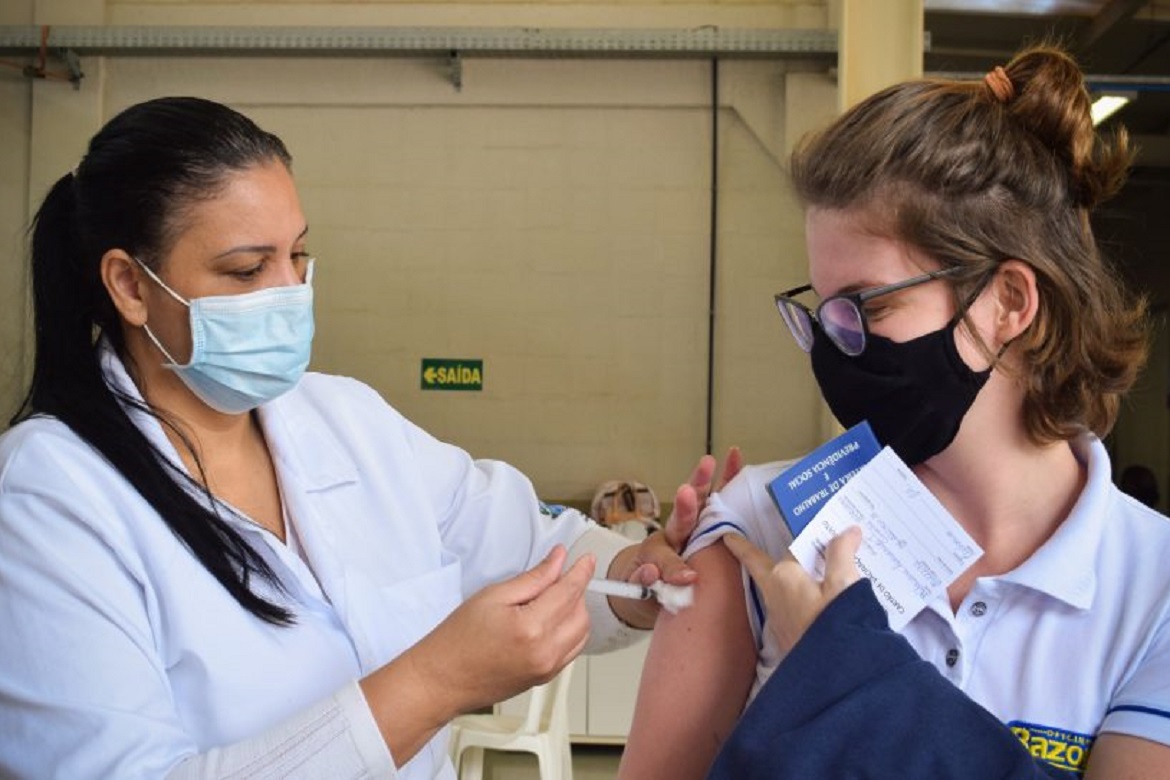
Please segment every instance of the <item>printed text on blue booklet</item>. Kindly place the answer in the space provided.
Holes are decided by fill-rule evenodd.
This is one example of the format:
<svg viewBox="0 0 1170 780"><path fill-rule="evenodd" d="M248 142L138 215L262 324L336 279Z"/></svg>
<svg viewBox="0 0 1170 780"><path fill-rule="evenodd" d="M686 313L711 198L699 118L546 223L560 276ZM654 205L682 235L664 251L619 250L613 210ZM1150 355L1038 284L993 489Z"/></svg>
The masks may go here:
<svg viewBox="0 0 1170 780"><path fill-rule="evenodd" d="M768 491L779 510L794 538L805 528L828 499L881 450L868 423L863 421L839 436L822 445L784 471L768 485Z"/></svg>

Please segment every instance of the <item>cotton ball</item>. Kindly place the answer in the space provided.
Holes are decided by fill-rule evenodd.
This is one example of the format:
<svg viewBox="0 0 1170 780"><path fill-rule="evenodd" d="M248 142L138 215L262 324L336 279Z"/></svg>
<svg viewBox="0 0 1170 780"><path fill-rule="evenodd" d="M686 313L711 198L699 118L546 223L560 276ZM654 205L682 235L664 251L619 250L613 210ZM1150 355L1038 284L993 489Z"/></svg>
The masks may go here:
<svg viewBox="0 0 1170 780"><path fill-rule="evenodd" d="M662 607L672 614L676 614L694 603L694 585L674 585L659 581L649 586Z"/></svg>

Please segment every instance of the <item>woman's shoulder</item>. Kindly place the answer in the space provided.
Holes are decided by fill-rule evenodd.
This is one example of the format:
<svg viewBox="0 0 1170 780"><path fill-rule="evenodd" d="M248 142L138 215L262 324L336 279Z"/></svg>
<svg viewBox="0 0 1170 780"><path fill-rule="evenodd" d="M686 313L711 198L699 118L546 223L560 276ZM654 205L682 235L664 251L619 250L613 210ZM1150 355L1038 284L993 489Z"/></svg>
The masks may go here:
<svg viewBox="0 0 1170 780"><path fill-rule="evenodd" d="M47 547L90 543L84 540L101 539L105 548L123 557L136 543L132 540L152 534L153 524L137 522L142 512L152 511L131 485L103 455L60 420L46 416L35 416L18 423L0 437L0 529L14 530L24 539L40 538Z"/></svg>
<svg viewBox="0 0 1170 780"><path fill-rule="evenodd" d="M99 462L103 459L91 448L65 423L54 417L43 415L35 415L18 423L0 436L0 491L18 480L34 475L49 477L59 472L66 463L81 461Z"/></svg>
<svg viewBox="0 0 1170 780"><path fill-rule="evenodd" d="M701 514L699 525L687 548L687 555L693 555L727 533L739 533L776 557L792 540L780 513L768 490L769 483L786 470L792 461L776 461L744 466L737 476L719 491L711 496Z"/></svg>
<svg viewBox="0 0 1170 780"><path fill-rule="evenodd" d="M1154 568L1163 576L1166 587L1170 587L1170 517L1126 494L1115 486L1110 486L1111 500L1108 505L1109 509L1104 520L1101 546L1104 552L1112 551L1116 556L1126 559L1141 560L1157 559L1160 563Z"/></svg>
<svg viewBox="0 0 1170 780"><path fill-rule="evenodd" d="M753 486L765 486L771 483L778 476L788 469L795 461L795 459L788 459L756 464L751 464L743 467L737 477L729 483L729 487L736 482L742 481Z"/></svg>
<svg viewBox="0 0 1170 780"><path fill-rule="evenodd" d="M763 511L774 506L767 487L795 461L785 460L744 466L736 477L717 493L719 504L726 510L745 517L758 516Z"/></svg>

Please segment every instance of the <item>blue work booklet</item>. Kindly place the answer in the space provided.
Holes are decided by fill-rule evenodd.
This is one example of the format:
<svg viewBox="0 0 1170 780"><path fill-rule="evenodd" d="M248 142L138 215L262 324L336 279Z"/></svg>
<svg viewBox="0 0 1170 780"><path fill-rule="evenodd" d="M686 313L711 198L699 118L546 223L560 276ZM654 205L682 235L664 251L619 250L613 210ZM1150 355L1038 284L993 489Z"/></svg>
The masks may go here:
<svg viewBox="0 0 1170 780"><path fill-rule="evenodd" d="M768 492L779 509L794 539L806 527L826 501L843 486L863 466L879 453L881 449L868 423L863 421L839 436L822 445L784 471L768 485Z"/></svg>

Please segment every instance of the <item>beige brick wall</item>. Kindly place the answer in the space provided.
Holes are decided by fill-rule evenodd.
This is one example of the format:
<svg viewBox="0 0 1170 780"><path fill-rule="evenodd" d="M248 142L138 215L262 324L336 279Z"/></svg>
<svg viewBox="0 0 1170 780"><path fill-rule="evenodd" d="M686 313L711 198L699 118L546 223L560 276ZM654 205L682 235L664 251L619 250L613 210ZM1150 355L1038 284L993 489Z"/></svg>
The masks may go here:
<svg viewBox="0 0 1170 780"><path fill-rule="evenodd" d="M26 388L31 350L24 241L31 210L51 182L71 166L100 122L131 102L163 94L199 94L230 102L284 135L290 144L321 263L315 368L360 376L423 426L479 455L508 458L530 473L545 496L584 501L604 478L633 475L649 482L666 500L704 446L706 375L710 124L708 63L663 61L466 59L463 91L452 88L444 62L432 59L123 58L87 58L81 91L58 82L29 82L17 68L0 67L0 419L6 420ZM796 454L821 440L824 413L804 357L791 345L771 307L771 293L805 280L801 217L784 184L783 160L796 137L833 115L835 85L822 69L794 63L722 61L714 417L715 450L738 442L753 462ZM10 0L0 3L0 24L132 24L472 26L821 28L830 24L824 0L684 0L591 2L236 0ZM1144 461L1166 475L1165 404L1157 379L1167 375L1167 331L1162 320L1151 367L1124 408L1114 441L1119 464ZM476 357L485 360L486 388L479 394L421 393L418 372L421 357ZM1157 2L1152 13L1166 15L1167 2Z"/></svg>
<svg viewBox="0 0 1170 780"><path fill-rule="evenodd" d="M358 376L426 429L481 456L503 458L523 468L549 498L587 500L601 480L629 476L643 479L667 501L705 447L711 153L710 64L705 61L466 58L461 91L452 87L443 61L423 58L241 58L120 57L103 60L100 80L75 97L65 85L49 85L104 119L133 102L164 94L198 94L233 104L287 140L311 229L311 248L320 256L314 369ZM805 280L802 223L783 176L783 155L804 126L834 111L834 83L811 63L749 61L722 63L714 438L717 451L737 442L754 461L793 455L818 441L820 405L804 356L792 346L771 305L772 293ZM290 12L339 25L354 17L384 23L407 7L396 4L118 2L106 8L112 23L238 23L238 15L280 9L267 23L296 23ZM719 18L721 11L820 19L814 3L602 4L574 3L573 18L586 25L616 26L599 12L622 4L622 20L646 27L650 9L679 9L695 18ZM423 357L483 359L486 388L477 394L420 390L420 362ZM66 140L52 149L26 141L23 165L54 172L79 152L80 143ZM499 3L410 5L466 11L512 7ZM4 219L16 226L27 217L5 209ZM0 151L0 165L21 162L10 152ZM12 83L13 103L27 86ZM14 342L9 322L0 335Z"/></svg>
<svg viewBox="0 0 1170 780"><path fill-rule="evenodd" d="M0 70L0 194L0 429L4 428L25 389L27 342L25 336L26 331L27 275L25 261L25 232L29 216L28 146L31 129L28 86L23 79Z"/></svg>

